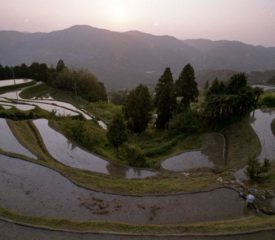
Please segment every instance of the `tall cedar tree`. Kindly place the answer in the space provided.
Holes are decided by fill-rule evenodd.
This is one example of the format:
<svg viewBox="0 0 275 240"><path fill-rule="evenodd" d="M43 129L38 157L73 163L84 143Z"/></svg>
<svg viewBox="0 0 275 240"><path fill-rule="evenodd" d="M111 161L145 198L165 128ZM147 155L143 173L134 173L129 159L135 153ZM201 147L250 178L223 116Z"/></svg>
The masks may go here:
<svg viewBox="0 0 275 240"><path fill-rule="evenodd" d="M128 138L127 129L123 118L121 114L119 112L113 119L111 124L108 129L108 131L106 135L109 141L116 149L118 152L119 147L125 142L129 139Z"/></svg>
<svg viewBox="0 0 275 240"><path fill-rule="evenodd" d="M156 114L157 112L156 126L158 129L162 129L166 128L171 117L175 109L176 103L176 96L174 92L174 86L172 74L170 68L166 68L163 74L158 81L155 91L156 95L155 98Z"/></svg>
<svg viewBox="0 0 275 240"><path fill-rule="evenodd" d="M60 59L57 64L56 67L56 71L58 72L62 72L66 67L64 61L61 59Z"/></svg>
<svg viewBox="0 0 275 240"><path fill-rule="evenodd" d="M150 113L152 109L152 100L149 91L147 87L141 84L140 85L130 92L126 100L126 104L124 105L123 112L127 121L127 127L132 131L136 133L140 133L144 131L147 127L151 116Z"/></svg>
<svg viewBox="0 0 275 240"><path fill-rule="evenodd" d="M189 64L187 64L183 69L180 75L178 80L175 82L176 90L177 97L181 97L180 108L189 108L191 102L196 102L198 98L199 93L195 79L195 75L193 67Z"/></svg>

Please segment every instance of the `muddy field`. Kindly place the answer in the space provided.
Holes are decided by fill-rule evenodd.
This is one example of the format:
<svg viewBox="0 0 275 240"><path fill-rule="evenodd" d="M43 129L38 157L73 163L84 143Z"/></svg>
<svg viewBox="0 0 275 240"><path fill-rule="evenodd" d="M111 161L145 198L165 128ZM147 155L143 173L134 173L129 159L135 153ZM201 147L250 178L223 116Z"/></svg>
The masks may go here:
<svg viewBox="0 0 275 240"><path fill-rule="evenodd" d="M141 224L165 224L188 223L211 221L240 218L252 213L247 212L244 200L239 197L238 193L230 189L223 188L207 192L165 196L146 196L142 197L132 196L123 196L91 191L78 187L59 174L54 171L36 164L3 156L0 155L0 205L17 212L28 215L45 217L62 218L85 221L90 220L101 220Z"/></svg>

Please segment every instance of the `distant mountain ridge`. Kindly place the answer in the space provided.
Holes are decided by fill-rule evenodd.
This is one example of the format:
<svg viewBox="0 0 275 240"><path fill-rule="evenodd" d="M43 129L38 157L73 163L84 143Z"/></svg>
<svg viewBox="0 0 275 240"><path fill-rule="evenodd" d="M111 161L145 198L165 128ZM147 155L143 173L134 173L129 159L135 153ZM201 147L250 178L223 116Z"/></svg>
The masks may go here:
<svg viewBox="0 0 275 240"><path fill-rule="evenodd" d="M29 64L35 61L44 62L55 65L60 58L64 60L66 64L76 67L83 67L89 69L97 75L100 81L104 82L108 89L131 88L140 83L155 84L165 67L170 66L176 79L184 65L190 63L194 66L196 71L207 70L213 70L219 72L222 70L243 71L247 72L254 71L262 71L271 69L275 69L275 47L267 47L249 45L241 42L233 41L213 41L204 39L186 40L180 40L171 36L157 36L136 31L120 32L115 32L83 25L77 25L67 29L46 33L25 33L13 31L0 31L0 65L12 65L24 63ZM201 73L199 73L200 77L200 81L204 81Z"/></svg>

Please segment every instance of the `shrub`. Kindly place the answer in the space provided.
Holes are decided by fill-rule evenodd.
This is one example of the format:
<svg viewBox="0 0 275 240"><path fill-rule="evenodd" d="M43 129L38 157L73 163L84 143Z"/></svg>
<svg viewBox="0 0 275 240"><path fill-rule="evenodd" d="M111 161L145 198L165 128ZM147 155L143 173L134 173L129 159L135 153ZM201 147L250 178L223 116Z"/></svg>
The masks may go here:
<svg viewBox="0 0 275 240"><path fill-rule="evenodd" d="M141 168L148 167L144 153L139 147L135 145L131 145L125 144L122 148L120 154L121 154L123 158L125 158L130 166L137 167Z"/></svg>
<svg viewBox="0 0 275 240"><path fill-rule="evenodd" d="M175 130L186 133L190 133L199 132L203 129L203 121L199 113L191 109L174 116L169 123L169 128Z"/></svg>
<svg viewBox="0 0 275 240"><path fill-rule="evenodd" d="M267 173L271 168L270 161L268 159L264 159L264 163L262 164L260 163L258 159L253 158L249 158L248 162L248 166L247 167L246 172L250 179L254 180L258 180L262 175L263 173Z"/></svg>

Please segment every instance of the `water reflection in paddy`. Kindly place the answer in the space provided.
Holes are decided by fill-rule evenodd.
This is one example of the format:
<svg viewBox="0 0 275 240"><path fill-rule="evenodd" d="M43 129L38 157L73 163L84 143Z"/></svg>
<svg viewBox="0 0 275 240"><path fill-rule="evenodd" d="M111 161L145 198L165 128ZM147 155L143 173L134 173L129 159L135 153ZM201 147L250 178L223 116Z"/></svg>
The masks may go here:
<svg viewBox="0 0 275 240"><path fill-rule="evenodd" d="M27 83L33 81L30 79L13 79L9 80L0 80L0 87L4 87L20 84Z"/></svg>
<svg viewBox="0 0 275 240"><path fill-rule="evenodd" d="M5 119L0 119L0 148L5 151L10 152L16 153L27 156L32 158L36 158L32 153L21 145L15 137L11 131Z"/></svg>
<svg viewBox="0 0 275 240"><path fill-rule="evenodd" d="M7 102L0 102L0 105L5 109L12 109L10 108L14 107L20 110L24 111L28 111L34 109L35 107L34 105L22 104L18 104Z"/></svg>
<svg viewBox="0 0 275 240"><path fill-rule="evenodd" d="M250 114L250 123L253 129L257 135L261 144L261 151L259 155L256 157L261 161L262 161L266 158L270 160L271 160L275 159L275 137L272 132L271 127L271 123L275 117L275 109L257 109ZM247 166L244 166L244 167L238 170L233 174L235 178L239 181L244 181L248 180L248 176L246 174L246 170Z"/></svg>
<svg viewBox="0 0 275 240"><path fill-rule="evenodd" d="M262 109L258 109L251 113L250 123L252 127L256 133L260 141L261 145L261 151L258 157L260 160L264 160L266 158L271 160L275 159L275 137L272 132L271 127L271 123L275 117L275 109L268 109L264 110Z"/></svg>
<svg viewBox="0 0 275 240"><path fill-rule="evenodd" d="M213 168L217 166L224 166L225 163L223 149L224 143L224 139L222 135L217 133L212 133L204 135L203 145L201 150L191 151L185 152L176 156L174 156L162 162L161 166L166 170L175 171L185 171L193 169L202 168Z"/></svg>
<svg viewBox="0 0 275 240"><path fill-rule="evenodd" d="M100 173L116 176L128 178L128 179L135 178L144 178L156 175L156 173L152 171L146 170L137 169L114 165L107 161L102 159L95 155L85 151L72 143L68 139L58 132L54 130L48 126L48 120L40 119L33 121L40 133L49 153L57 160L68 166Z"/></svg>

